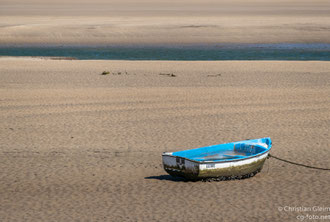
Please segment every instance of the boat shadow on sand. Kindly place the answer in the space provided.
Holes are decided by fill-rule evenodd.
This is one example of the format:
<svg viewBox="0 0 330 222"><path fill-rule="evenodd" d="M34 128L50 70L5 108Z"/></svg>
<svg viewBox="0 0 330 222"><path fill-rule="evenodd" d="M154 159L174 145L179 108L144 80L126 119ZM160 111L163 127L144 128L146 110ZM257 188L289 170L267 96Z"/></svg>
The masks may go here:
<svg viewBox="0 0 330 222"><path fill-rule="evenodd" d="M169 175L165 175L153 176L145 177L145 179L165 180L169 181L178 182L207 182L218 181L216 182L223 181L240 180L244 180L251 177L254 177L259 171L240 177L231 176L223 177L215 177L211 178L195 179L196 180L189 179L182 177L176 177Z"/></svg>
<svg viewBox="0 0 330 222"><path fill-rule="evenodd" d="M157 176L153 176L145 177L145 179L163 180L171 181L176 182L190 182L190 181L182 177L174 177L170 175L161 175Z"/></svg>

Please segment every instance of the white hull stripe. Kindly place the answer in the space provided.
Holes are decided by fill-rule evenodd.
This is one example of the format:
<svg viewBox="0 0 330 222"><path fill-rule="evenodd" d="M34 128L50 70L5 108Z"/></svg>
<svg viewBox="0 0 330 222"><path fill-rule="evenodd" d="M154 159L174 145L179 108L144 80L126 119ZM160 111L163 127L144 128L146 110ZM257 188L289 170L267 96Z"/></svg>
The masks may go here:
<svg viewBox="0 0 330 222"><path fill-rule="evenodd" d="M264 154L253 158L249 158L245 160L243 159L239 161L228 162L224 162L218 163L220 162L208 163L203 163L199 164L199 168L200 170L217 169L233 167L245 165L261 160L267 157L268 156L268 152L267 152Z"/></svg>

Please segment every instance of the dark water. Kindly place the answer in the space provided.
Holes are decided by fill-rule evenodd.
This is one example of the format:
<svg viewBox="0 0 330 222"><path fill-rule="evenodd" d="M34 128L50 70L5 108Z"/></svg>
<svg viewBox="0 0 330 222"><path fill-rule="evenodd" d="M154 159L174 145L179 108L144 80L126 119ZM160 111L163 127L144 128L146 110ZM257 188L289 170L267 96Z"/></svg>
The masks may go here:
<svg viewBox="0 0 330 222"><path fill-rule="evenodd" d="M0 47L0 56L44 56L67 57L72 57L83 60L100 60L104 59L115 60L317 60L330 61L330 44L290 44L283 43L279 44L222 44L202 46L191 45L187 46L127 46L105 47L78 46L72 47L68 46L38 47Z"/></svg>

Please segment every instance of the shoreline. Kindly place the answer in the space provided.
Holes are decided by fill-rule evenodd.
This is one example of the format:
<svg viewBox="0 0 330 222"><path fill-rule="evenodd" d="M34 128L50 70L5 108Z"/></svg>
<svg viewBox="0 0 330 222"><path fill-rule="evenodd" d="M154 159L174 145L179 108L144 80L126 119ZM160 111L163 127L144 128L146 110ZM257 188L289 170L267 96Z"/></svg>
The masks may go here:
<svg viewBox="0 0 330 222"><path fill-rule="evenodd" d="M92 62L99 63L137 63L135 64L142 63L182 63L193 64L194 62L201 63L257 63L270 63L268 64L275 63L297 63L301 64L308 63L330 63L330 61L314 60L306 60L308 61L302 60L128 60L98 59L77 59L69 57L56 57L44 56L46 57L40 56L0 56L0 60L17 60L32 61L37 60L48 61L52 60L57 61L61 61L61 59L68 61L84 63L84 62L88 63Z"/></svg>
<svg viewBox="0 0 330 222"><path fill-rule="evenodd" d="M0 56L0 60L34 60L43 60L48 61L46 60L62 61L60 60L67 61L74 61L101 62L119 62L146 63L150 62L151 63L185 63L191 63L195 62L200 63L210 63L233 62L239 62L237 63L244 62L250 63L256 62L261 63L265 62L266 63L287 62L289 63L294 62L292 63L299 62L305 62L309 63L316 62L326 62L324 63L330 62L330 60L252 60L254 59L248 60L151 60L153 59L147 60L143 60L135 59L137 60L121 59L80 59L73 57L43 56Z"/></svg>
<svg viewBox="0 0 330 222"><path fill-rule="evenodd" d="M238 48L242 47L251 48L255 47L262 48L308 48L312 47L316 48L325 47L330 49L330 42L323 41L317 41L313 42L253 42L249 43L241 42L226 42L204 43L137 43L115 44L97 44L99 43L91 44L78 43L66 44L40 43L28 44L24 43L6 44L0 43L0 48L63 48L180 48L187 48L198 49L200 48L205 49L224 48Z"/></svg>

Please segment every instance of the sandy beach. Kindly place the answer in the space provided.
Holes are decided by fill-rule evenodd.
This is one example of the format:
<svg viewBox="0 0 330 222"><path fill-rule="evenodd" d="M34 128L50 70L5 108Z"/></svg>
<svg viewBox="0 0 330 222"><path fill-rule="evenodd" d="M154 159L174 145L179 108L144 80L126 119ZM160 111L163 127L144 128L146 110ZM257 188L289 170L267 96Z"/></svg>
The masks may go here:
<svg viewBox="0 0 330 222"><path fill-rule="evenodd" d="M112 45L125 44L138 45L143 44L147 45L158 44L201 44L234 43L330 43L330 1L322 0L282 0L278 1L272 0L190 0L172 1L158 0L154 1L146 0L137 1L127 0L98 0L94 1L80 0L59 1L41 0L0 0L0 45L82 45L86 44L93 45Z"/></svg>
<svg viewBox="0 0 330 222"><path fill-rule="evenodd" d="M329 169L330 148L330 61L156 61L66 60L32 57L2 57L0 64L0 221L112 221L116 222L129 221L290 221L314 221L306 216L330 216L330 172L291 165L272 158L267 160L261 173L249 179L217 182L191 182L169 176L162 167L162 152L175 151L254 138L271 137L274 144L270 154L298 163ZM0 46L106 46L185 45L196 44L213 46L217 44L236 43L330 43L330 0L183 0L179 1L151 0L56 0L0 0ZM109 71L109 75L100 75L104 71ZM302 211L305 207L312 210Z"/></svg>
<svg viewBox="0 0 330 222"><path fill-rule="evenodd" d="M173 151L246 139L270 136L273 141L272 154L292 161L319 167L330 168L329 161L330 80L329 76L330 62L242 61L197 62L145 61L61 61L33 58L4 58L0 58L0 169L0 221L296 221L301 212L280 210L284 207L329 207L329 171L314 170L287 164L274 159L268 159L261 173L252 178L242 180L218 182L187 182L168 176L161 166L161 152ZM329 215L328 211L302 212L316 215ZM174 73L175 77L166 76L159 73ZM106 70L111 71L109 75L99 75Z"/></svg>

